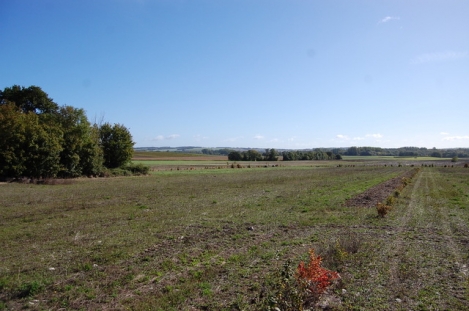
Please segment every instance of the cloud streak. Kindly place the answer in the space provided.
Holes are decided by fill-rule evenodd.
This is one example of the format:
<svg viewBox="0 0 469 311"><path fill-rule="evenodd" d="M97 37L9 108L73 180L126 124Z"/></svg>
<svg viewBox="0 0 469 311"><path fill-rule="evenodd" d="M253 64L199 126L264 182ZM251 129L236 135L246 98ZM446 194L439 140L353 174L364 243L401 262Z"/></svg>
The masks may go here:
<svg viewBox="0 0 469 311"><path fill-rule="evenodd" d="M364 140L367 138L372 138L379 139L383 137L384 136L378 133L376 134L366 134L365 137L357 137L349 138L349 136L341 134L336 135L336 139L337 138L341 140L350 141L348 140L359 141Z"/></svg>
<svg viewBox="0 0 469 311"><path fill-rule="evenodd" d="M385 17L378 22L378 24L386 23L391 21L394 20L400 20L400 17L387 16Z"/></svg>
<svg viewBox="0 0 469 311"><path fill-rule="evenodd" d="M443 138L443 140L448 141L454 141L465 140L469 140L469 136L467 135L465 136L448 136Z"/></svg>
<svg viewBox="0 0 469 311"><path fill-rule="evenodd" d="M152 141L157 141L170 140L175 139L181 136L178 134L172 134L167 136L159 135L154 138L150 140Z"/></svg>
<svg viewBox="0 0 469 311"><path fill-rule="evenodd" d="M379 134L367 134L366 137L378 138L382 138L384 136L382 135L378 133Z"/></svg>
<svg viewBox="0 0 469 311"><path fill-rule="evenodd" d="M443 51L445 52L427 53L419 55L413 59L411 61L412 64L420 64L432 62L439 62L456 60L460 59L465 58L468 56L468 52L447 51Z"/></svg>

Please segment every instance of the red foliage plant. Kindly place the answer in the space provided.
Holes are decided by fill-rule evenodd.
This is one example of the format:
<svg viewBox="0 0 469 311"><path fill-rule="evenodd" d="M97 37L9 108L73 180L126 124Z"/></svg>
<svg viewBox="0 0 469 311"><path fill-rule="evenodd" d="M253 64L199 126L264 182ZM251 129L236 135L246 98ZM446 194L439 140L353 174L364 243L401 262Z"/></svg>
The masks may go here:
<svg viewBox="0 0 469 311"><path fill-rule="evenodd" d="M315 297L319 297L327 288L331 283L333 281L340 278L339 273L321 267L322 258L320 256L316 256L314 249L310 249L309 254L309 263L305 266L305 262L300 262L300 263L297 269L296 276L297 280Z"/></svg>

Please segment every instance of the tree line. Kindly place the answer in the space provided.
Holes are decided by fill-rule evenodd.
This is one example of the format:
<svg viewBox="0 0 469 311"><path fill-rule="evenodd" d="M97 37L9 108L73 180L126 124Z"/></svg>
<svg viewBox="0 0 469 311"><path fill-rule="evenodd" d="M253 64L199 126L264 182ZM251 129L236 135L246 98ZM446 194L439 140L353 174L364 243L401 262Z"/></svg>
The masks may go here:
<svg viewBox="0 0 469 311"><path fill-rule="evenodd" d="M245 151L231 151L228 155L228 160L233 161L277 161L281 155L284 162L285 161L289 161L312 160L340 160L343 158L338 154L334 154L333 152L327 151L315 150L317 151L306 151L294 150L279 152L275 149L266 149L264 153L261 154L259 151L252 149Z"/></svg>
<svg viewBox="0 0 469 311"><path fill-rule="evenodd" d="M335 154L331 151L324 151L320 150L316 151L303 151L297 150L295 151L286 151L282 152L284 162L285 161L310 160L341 160L342 158L340 154Z"/></svg>
<svg viewBox="0 0 469 311"><path fill-rule="evenodd" d="M390 156L413 157L427 157L450 158L456 157L465 158L469 157L469 148L461 148L441 149L433 148L429 149L424 147L411 147L413 146L405 147L395 148L363 147L358 147L354 146L349 148L340 150L337 152L344 155L357 156Z"/></svg>
<svg viewBox="0 0 469 311"><path fill-rule="evenodd" d="M105 123L101 124L91 123L88 119L84 110L66 105L60 106L56 103L39 87L35 86L25 87L14 85L0 92L0 179L25 177L34 178L52 178L56 177L67 178L82 176L96 176L102 174L107 169L117 168L126 165L132 159L134 142L128 129L124 125Z"/></svg>
<svg viewBox="0 0 469 311"><path fill-rule="evenodd" d="M264 153L262 155L259 151L252 149L251 150L243 151L242 152L238 151L234 151L234 150L228 153L228 160L233 161L277 161L279 156L279 153L274 149L266 149Z"/></svg>

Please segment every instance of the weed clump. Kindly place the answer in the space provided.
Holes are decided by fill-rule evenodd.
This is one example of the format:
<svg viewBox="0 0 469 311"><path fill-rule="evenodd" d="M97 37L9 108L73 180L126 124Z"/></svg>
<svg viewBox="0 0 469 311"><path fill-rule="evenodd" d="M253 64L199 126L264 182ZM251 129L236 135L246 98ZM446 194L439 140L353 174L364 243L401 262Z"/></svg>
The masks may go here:
<svg viewBox="0 0 469 311"><path fill-rule="evenodd" d="M322 255L323 261L328 267L335 270L339 272L343 269L345 262L349 259L351 255L357 253L361 246L362 242L360 238L357 234L350 231L347 231L342 234L333 242L319 248L318 253Z"/></svg>
<svg viewBox="0 0 469 311"><path fill-rule="evenodd" d="M387 205L382 203L378 203L376 207L378 214L379 217L384 218L386 215L392 208L390 205Z"/></svg>
<svg viewBox="0 0 469 311"><path fill-rule="evenodd" d="M313 249L309 250L309 263L300 262L294 273L291 261L287 261L284 265L282 270L276 281L274 281L272 294L267 297L265 308L267 310L273 310L292 311L303 310L315 306L318 302L322 294L324 294L334 281L340 279L340 275L336 272L327 269L321 266L322 262L322 258L316 255Z"/></svg>
<svg viewBox="0 0 469 311"><path fill-rule="evenodd" d="M387 197L385 203L387 205L391 206L395 203L396 197L392 195L391 195Z"/></svg>
<svg viewBox="0 0 469 311"><path fill-rule="evenodd" d="M40 292L44 289L44 285L41 283L37 281L33 281L31 282L23 283L19 288L18 297L21 298L32 296Z"/></svg>
<svg viewBox="0 0 469 311"><path fill-rule="evenodd" d="M309 254L309 262L306 266L304 262L300 262L296 273L296 277L299 282L301 286L305 288L307 292L307 299L314 302L318 302L319 298L326 290L331 284L333 280L339 279L340 277L338 273L324 268L321 266L322 260L321 256L316 256L314 249L310 249Z"/></svg>

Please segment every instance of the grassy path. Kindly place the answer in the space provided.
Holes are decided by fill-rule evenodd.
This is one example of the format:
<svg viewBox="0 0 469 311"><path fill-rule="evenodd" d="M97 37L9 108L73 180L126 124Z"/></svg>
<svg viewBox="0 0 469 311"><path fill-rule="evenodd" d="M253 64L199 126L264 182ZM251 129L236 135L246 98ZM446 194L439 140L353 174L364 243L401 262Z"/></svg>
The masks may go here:
<svg viewBox="0 0 469 311"><path fill-rule="evenodd" d="M367 310L468 310L469 306L467 287L468 283L467 256L468 258L467 241L468 226L465 206L454 207L450 202L454 197L453 182L446 174L439 170L427 169L418 174L411 186L407 188L388 219L382 221L381 227L366 230L369 242L355 259L346 275L346 288L351 289L344 298L344 309Z"/></svg>

